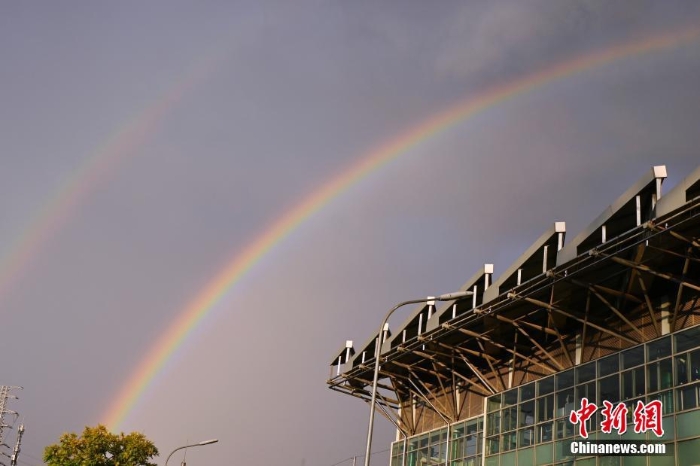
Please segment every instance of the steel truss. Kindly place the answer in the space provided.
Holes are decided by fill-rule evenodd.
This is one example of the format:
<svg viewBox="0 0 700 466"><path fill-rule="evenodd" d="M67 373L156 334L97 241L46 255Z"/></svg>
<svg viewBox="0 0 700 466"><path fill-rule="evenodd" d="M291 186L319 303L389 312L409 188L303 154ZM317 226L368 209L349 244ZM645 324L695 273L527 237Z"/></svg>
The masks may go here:
<svg viewBox="0 0 700 466"><path fill-rule="evenodd" d="M380 372L379 409L405 436L482 413L486 396L600 357L700 322L700 200L696 200L663 217L643 224L580 255L576 258L506 292L470 312L459 316L382 354ZM369 401L374 360L370 359L328 380L331 389Z"/></svg>

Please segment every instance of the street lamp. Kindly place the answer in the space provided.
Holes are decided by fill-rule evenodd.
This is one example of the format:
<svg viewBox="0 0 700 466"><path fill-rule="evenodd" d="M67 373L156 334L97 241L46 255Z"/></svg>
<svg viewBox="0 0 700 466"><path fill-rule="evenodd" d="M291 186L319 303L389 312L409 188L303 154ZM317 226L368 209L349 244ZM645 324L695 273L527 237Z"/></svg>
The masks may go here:
<svg viewBox="0 0 700 466"><path fill-rule="evenodd" d="M389 318L395 311L401 307L409 304L424 303L431 301L450 301L459 299L468 296L473 295L473 291L456 291L458 292L449 293L434 297L429 297L401 302L394 307L388 312L381 325L375 343L374 373L373 378L371 399L369 423L367 438L364 466L370 466L370 453L372 440L374 419L378 380L379 368L379 362L382 342L381 339L382 333Z"/></svg>
<svg viewBox="0 0 700 466"><path fill-rule="evenodd" d="M167 466L168 462L170 458L176 451L187 448L212 444L218 442L218 439L210 439L193 444L189 445L185 445L177 448L170 453L166 460L165 466Z"/></svg>

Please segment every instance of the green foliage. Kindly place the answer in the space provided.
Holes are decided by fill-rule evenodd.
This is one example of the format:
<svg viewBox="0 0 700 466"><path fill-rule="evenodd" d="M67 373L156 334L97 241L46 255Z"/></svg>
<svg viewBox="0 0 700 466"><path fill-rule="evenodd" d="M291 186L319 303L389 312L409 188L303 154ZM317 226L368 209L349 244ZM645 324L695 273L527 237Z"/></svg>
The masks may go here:
<svg viewBox="0 0 700 466"><path fill-rule="evenodd" d="M156 464L148 461L159 453L154 444L141 433L133 432L127 435L123 433L115 434L109 432L105 426L99 425L95 427L86 427L81 437L74 433L66 433L62 435L58 443L46 447L44 451L44 462L50 466L156 466Z"/></svg>

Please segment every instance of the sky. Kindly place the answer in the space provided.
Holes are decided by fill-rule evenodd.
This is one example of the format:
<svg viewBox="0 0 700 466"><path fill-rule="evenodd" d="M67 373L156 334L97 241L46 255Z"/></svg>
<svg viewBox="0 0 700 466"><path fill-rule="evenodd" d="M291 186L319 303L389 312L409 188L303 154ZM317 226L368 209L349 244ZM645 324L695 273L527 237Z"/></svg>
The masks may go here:
<svg viewBox="0 0 700 466"><path fill-rule="evenodd" d="M570 240L652 166L667 165L666 191L700 164L700 35L679 37L700 27L700 4L693 1L586 1L354 2L303 1L1 2L0 12L0 384L22 386L10 404L26 427L19 464L40 465L43 449L65 433L102 423L148 356L191 304L279 221L334 180L347 179L278 235L191 325L112 429L144 432L160 449L158 464L177 446L216 437L220 443L188 450L187 464L223 464L330 466L364 453L369 406L326 388L331 359L347 339L362 346L394 303L456 290L485 263L494 263L496 277L555 221L565 221ZM489 100L478 110L427 132L360 176L348 177L355 166L406 135L417 135L433 117L538 75L544 78L526 89ZM631 51L557 77L545 71L623 46ZM382 418L376 422L374 451L386 450L395 432ZM661 46L630 52L654 37L671 38ZM377 453L372 464L389 464L385 453ZM15 430L5 430L5 443L14 444Z"/></svg>

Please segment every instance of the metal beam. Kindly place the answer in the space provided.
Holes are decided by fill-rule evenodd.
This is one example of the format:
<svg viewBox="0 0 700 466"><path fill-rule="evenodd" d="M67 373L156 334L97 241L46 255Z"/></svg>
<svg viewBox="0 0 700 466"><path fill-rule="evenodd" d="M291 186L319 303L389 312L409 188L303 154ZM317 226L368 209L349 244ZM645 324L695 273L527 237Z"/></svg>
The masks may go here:
<svg viewBox="0 0 700 466"><path fill-rule="evenodd" d="M517 298L522 299L533 304L546 308L552 311L571 318L581 323L585 323L595 329L626 341L632 344L637 344L638 342L626 336L588 321L582 319L545 302L532 298L519 296L513 293L508 295Z"/></svg>

